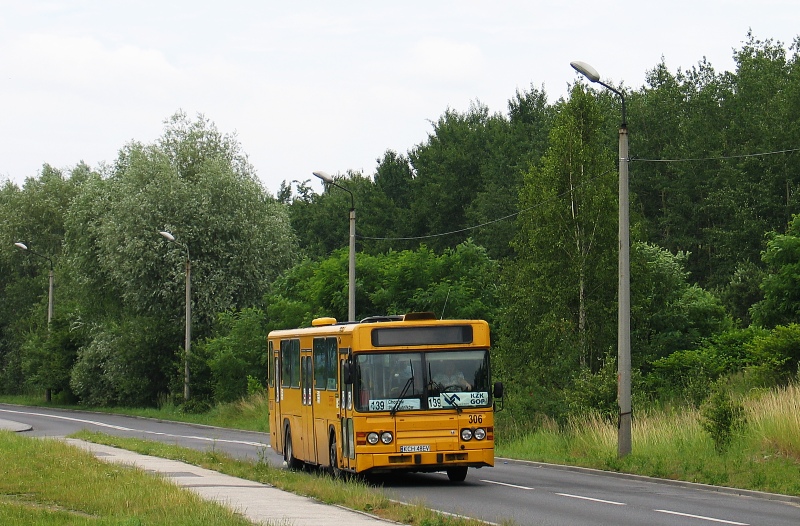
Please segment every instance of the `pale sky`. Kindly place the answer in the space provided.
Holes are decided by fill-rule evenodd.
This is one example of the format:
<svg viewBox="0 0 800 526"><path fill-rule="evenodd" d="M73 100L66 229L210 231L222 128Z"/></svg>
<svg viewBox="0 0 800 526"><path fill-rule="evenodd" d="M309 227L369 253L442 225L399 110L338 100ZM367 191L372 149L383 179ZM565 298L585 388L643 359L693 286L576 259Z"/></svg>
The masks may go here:
<svg viewBox="0 0 800 526"><path fill-rule="evenodd" d="M22 184L26 177L37 176L44 162L67 170L82 160L93 167L114 161L120 148L132 140L149 143L161 136L165 120L178 110L206 116L224 133L236 133L265 187L274 195L283 180L312 180L315 188L322 189L310 172L318 169L334 174L355 170L371 176L387 148L404 154L428 138L432 125L448 108L465 113L474 100L487 105L492 113L507 113L507 103L517 90L544 89L552 102L566 94L568 86L578 78L569 61L580 60L595 66L604 80L636 90L644 84L645 74L663 59L671 72L690 69L705 57L718 72L733 69L732 50L741 48L749 29L759 40L774 39L788 48L800 33L800 3L796 0L606 0L418 1L229 0L216 2L200 0L0 0L0 179Z"/></svg>

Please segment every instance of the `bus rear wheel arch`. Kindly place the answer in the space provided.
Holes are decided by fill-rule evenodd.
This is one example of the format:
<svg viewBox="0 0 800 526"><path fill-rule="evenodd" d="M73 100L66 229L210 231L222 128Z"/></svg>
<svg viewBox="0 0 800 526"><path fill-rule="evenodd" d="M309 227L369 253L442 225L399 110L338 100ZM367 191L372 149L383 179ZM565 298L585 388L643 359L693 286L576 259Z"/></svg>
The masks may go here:
<svg viewBox="0 0 800 526"><path fill-rule="evenodd" d="M335 478L340 478L342 474L342 470L338 467L338 457L339 459L337 444L335 428L331 428L329 432L329 452L330 474Z"/></svg>
<svg viewBox="0 0 800 526"><path fill-rule="evenodd" d="M291 431L290 426L287 424L285 428L284 437L284 460L288 468L296 470L302 468L302 462L294 456Z"/></svg>

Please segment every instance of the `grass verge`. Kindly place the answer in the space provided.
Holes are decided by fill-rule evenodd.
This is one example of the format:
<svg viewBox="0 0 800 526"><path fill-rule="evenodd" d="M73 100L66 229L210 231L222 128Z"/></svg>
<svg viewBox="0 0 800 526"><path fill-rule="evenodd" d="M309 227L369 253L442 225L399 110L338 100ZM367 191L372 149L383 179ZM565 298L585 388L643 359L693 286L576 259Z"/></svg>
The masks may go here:
<svg viewBox="0 0 800 526"><path fill-rule="evenodd" d="M242 526L252 524L230 510L217 504L205 501L198 496L159 478L131 468L100 462L89 453L70 446L59 440L24 437L0 430L0 524L22 524L34 526L60 526L64 525L89 526L121 525L126 526L150 525L157 526L194 526L198 524L226 526Z"/></svg>
<svg viewBox="0 0 800 526"><path fill-rule="evenodd" d="M268 462L262 459L255 463L235 459L214 450L199 451L168 444L137 439L117 437L100 433L82 431L71 436L79 439L125 449L148 455L180 461L236 477L272 485L280 489L313 498L327 504L336 504L408 525L431 526L485 526L484 522L455 516L445 515L416 504L405 505L391 500L381 491L358 478L350 477L336 479L322 472L297 472L271 466Z"/></svg>

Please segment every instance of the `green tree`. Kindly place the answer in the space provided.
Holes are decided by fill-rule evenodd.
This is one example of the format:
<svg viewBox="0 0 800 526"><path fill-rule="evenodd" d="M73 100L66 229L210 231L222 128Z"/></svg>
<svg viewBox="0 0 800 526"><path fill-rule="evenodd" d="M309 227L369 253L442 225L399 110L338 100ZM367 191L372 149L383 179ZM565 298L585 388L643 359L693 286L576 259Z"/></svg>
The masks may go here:
<svg viewBox="0 0 800 526"><path fill-rule="evenodd" d="M503 376L516 392L524 410L564 413L559 407L560 390L568 386L572 375L583 366L594 372L600 369L606 349L613 342L616 238L615 190L616 172L612 152L601 135L602 119L596 99L579 84L572 88L569 100L562 103L551 132L550 147L539 166L527 174L520 198L519 232L514 245L518 257L504 272L504 296L507 300L502 319L500 364ZM523 393L541 393L544 388L551 400L535 399Z"/></svg>
<svg viewBox="0 0 800 526"><path fill-rule="evenodd" d="M786 234L771 233L766 250L762 253L762 258L768 268L761 287L765 297L751 308L751 315L754 323L765 328L772 328L778 325L783 325L800 321L800 215L796 215L790 223Z"/></svg>
<svg viewBox="0 0 800 526"><path fill-rule="evenodd" d="M357 280L356 313L358 319L373 315L402 314L409 312L430 311L447 318L483 318L491 323L495 320L498 304L496 281L498 270L497 264L489 258L485 250L469 240L452 249L447 249L441 256L424 246L417 250L391 251L379 255L357 254ZM321 261L305 260L277 280L265 301L269 329L308 326L314 317L332 316L338 319L346 319L347 307L347 276L348 256L346 250L341 250Z"/></svg>
<svg viewBox="0 0 800 526"><path fill-rule="evenodd" d="M488 146L485 132L490 120L498 118L489 116L488 107L476 102L465 115L452 110L446 111L434 125L434 129L427 142L416 147L408 155L416 175L414 181L414 198L409 219L413 235L420 236L450 232L466 226L466 209L482 186L481 166L488 153ZM435 250L440 250L448 246L453 246L467 238L467 233L461 233L433 238L425 242Z"/></svg>
<svg viewBox="0 0 800 526"><path fill-rule="evenodd" d="M65 220L72 200L81 190L83 183L90 172L89 168L82 163L73 168L69 176L45 163L38 177L29 177L21 189L8 182L0 192L0 237L7 240L7 249L0 254L0 266L4 267L0 281L3 300L0 310L0 360L4 389L10 392L19 392L25 389L59 392L68 388L69 368L74 357L75 333L70 334L66 314L69 295L62 292L66 271L62 255L64 240ZM50 261L54 268L56 291L54 295L55 310L53 323L48 326L47 317ZM29 247L29 251L20 251L13 247L13 242L23 242Z"/></svg>
<svg viewBox="0 0 800 526"><path fill-rule="evenodd" d="M695 349L706 339L732 328L733 322L718 299L712 294L689 281L689 274L685 267L690 255L685 253L672 254L666 250L648 243L633 243L631 253L631 329L632 361L634 367L647 371L652 361L668 356L676 351Z"/></svg>
<svg viewBox="0 0 800 526"><path fill-rule="evenodd" d="M248 394L248 379L255 379L260 382L262 387L266 385L267 363L267 333L264 313L258 308L249 308L238 311L219 313L213 336L203 341L198 347L197 354L206 356L204 360L210 370L212 378L210 382L215 402L231 402Z"/></svg>
<svg viewBox="0 0 800 526"><path fill-rule="evenodd" d="M193 122L180 112L167 121L164 134L154 145L126 144L106 178L90 180L86 193L75 200L69 222L67 255L74 269L75 298L81 298L73 317L89 325L92 342L78 353L78 371L73 376L73 385L87 393L94 386L106 386L113 391L100 396L88 395L90 400L116 399L138 403L153 403L159 394L168 393L171 379L180 377L178 364L182 362L186 247L192 262L192 294L193 336L198 341L209 335L217 313L259 305L269 285L296 258L296 244L285 207L274 200L260 184L234 136L222 134L201 115ZM144 387L142 392L125 393L116 378L90 378L111 370L126 370L126 378ZM161 230L171 231L182 246L175 246L157 234ZM143 326L144 334L136 338L122 334L127 328ZM103 367L104 360L113 360L118 369ZM148 363L151 369L138 368L138 362ZM147 325L144 320L161 320Z"/></svg>

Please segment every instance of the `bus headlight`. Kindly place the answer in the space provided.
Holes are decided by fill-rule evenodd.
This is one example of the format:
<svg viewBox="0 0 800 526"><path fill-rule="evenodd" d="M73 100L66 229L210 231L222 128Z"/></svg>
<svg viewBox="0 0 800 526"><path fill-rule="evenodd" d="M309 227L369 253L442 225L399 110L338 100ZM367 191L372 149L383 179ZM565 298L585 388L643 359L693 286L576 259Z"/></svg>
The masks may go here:
<svg viewBox="0 0 800 526"><path fill-rule="evenodd" d="M482 428L478 428L474 430L473 435L475 439L480 440L484 440L486 437L486 431Z"/></svg>
<svg viewBox="0 0 800 526"><path fill-rule="evenodd" d="M371 433L368 433L366 438L368 443L372 445L373 445L377 444L379 440L379 436L378 433L374 432L369 432Z"/></svg>
<svg viewBox="0 0 800 526"><path fill-rule="evenodd" d="M462 440L464 441L468 441L472 439L473 437L473 433L471 429L465 428L461 430L460 435Z"/></svg>
<svg viewBox="0 0 800 526"><path fill-rule="evenodd" d="M393 437L392 433L387 431L388 432L383 432L380 437L381 441L385 444L389 444L393 441Z"/></svg>

